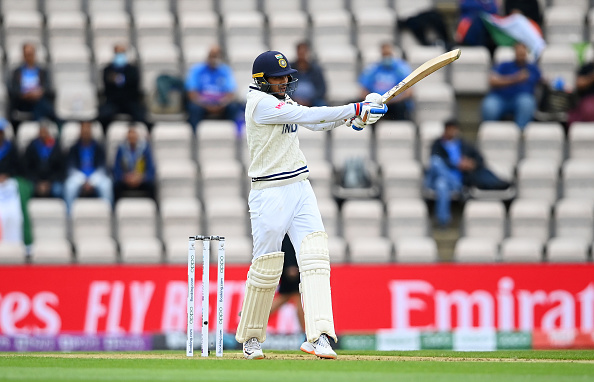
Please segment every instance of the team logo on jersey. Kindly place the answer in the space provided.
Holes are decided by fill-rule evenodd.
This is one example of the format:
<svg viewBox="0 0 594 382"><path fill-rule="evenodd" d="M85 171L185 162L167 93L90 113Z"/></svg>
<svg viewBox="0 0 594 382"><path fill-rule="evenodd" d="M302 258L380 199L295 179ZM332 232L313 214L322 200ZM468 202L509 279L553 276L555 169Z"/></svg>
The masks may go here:
<svg viewBox="0 0 594 382"><path fill-rule="evenodd" d="M280 67L285 68L287 65L287 63L285 59L284 58L280 58L278 62Z"/></svg>

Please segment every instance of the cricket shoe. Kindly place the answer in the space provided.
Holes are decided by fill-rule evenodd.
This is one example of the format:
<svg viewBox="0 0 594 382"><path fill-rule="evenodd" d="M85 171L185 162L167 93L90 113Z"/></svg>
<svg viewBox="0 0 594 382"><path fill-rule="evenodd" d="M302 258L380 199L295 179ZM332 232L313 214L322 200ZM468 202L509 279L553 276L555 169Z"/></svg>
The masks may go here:
<svg viewBox="0 0 594 382"><path fill-rule="evenodd" d="M300 350L310 354L315 355L321 358L332 359L336 359L337 355L332 348L326 334L322 334L319 339L312 343L306 341L301 345Z"/></svg>
<svg viewBox="0 0 594 382"><path fill-rule="evenodd" d="M261 345L256 337L254 337L243 343L243 354L246 359L263 359L264 355L261 349Z"/></svg>

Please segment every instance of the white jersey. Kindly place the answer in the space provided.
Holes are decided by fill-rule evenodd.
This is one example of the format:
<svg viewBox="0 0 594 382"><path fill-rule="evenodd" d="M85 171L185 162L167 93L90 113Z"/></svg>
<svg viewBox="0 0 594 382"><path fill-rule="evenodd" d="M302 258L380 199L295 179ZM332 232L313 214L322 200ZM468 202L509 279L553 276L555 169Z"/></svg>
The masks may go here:
<svg viewBox="0 0 594 382"><path fill-rule="evenodd" d="M317 131L330 130L345 123L345 119L355 117L355 109L352 104L334 107L306 107L297 104L287 96L283 102L271 94L262 92L251 86L248 93L245 113L247 142L250 155L250 165L247 173L252 179L252 189L261 189L289 184L308 178L308 172L306 159L299 147L299 141L297 135L298 125Z"/></svg>

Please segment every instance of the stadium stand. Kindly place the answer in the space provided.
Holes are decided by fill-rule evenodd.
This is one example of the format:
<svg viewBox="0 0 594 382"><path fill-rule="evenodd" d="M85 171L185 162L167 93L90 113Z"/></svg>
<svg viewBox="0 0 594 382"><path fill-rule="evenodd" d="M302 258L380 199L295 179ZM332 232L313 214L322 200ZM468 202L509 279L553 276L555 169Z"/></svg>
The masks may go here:
<svg viewBox="0 0 594 382"><path fill-rule="evenodd" d="M594 122L575 122L569 127L564 120L535 120L522 131L511 121L468 123L474 110L464 102L481 99L488 91L488 77L491 65L513 58L513 49L500 45L492 58L485 47L463 47L461 60L425 79L414 88L415 113L412 121L383 121L359 133L346 128L322 133L299 128L299 141L308 161L311 180L330 239L331 261L348 263L431 262L452 258L455 262L581 262L590 261L594 234ZM101 69L112 60L114 43L128 43L129 60L140 65L144 93L149 101L157 95L156 77L166 73L182 80L191 65L204 61L211 44L220 44L238 82L237 98L244 101L254 56L269 48L283 51L291 61L298 41L310 40L315 57L326 71L329 106L357 100L361 92L356 78L367 64L379 61L379 43L392 40L398 55L406 59L413 68L446 50L442 45L422 46L408 30L399 27L398 21L426 9L455 9L455 0L339 0L282 2L265 0L0 0L1 19L0 60L0 107L8 120L10 74L22 60L22 43L31 42L37 47L37 60L51 71L57 115L69 121L60 127L50 124L52 133L65 153L79 135L79 119L94 119L102 92ZM122 199L112 211L101 199L76 199L70 216L61 200L33 199L28 203L35 243L30 247L0 242L0 263L37 263L185 263L186 235L208 233L226 235L228 262L247 263L251 260L250 224L247 208L249 155L243 134L232 121L203 120L194 136L183 111L169 115L151 113L156 123L150 134L146 126L139 123L140 136L151 142L157 169L157 202L138 198ZM468 195L458 195L460 222L446 233L453 237L449 254L442 246L431 219L432 201L421 187L431 142L442 134L444 121L457 115L465 125L464 136L475 138L489 168L502 178L514 182L518 197L505 203L487 199L467 200ZM538 62L547 85L560 78L568 90L574 86L578 67L592 58L591 47L579 55L573 46L594 41L594 0L543 0L543 32L548 45ZM334 199L341 168L351 157L363 158L377 168L382 193L366 200ZM105 144L108 166L112 167L116 149L125 136L129 122L121 118L109 126L105 136L99 124L92 127L95 138ZM7 137L14 138L21 155L40 127L25 114L16 116L21 123L7 129Z"/></svg>

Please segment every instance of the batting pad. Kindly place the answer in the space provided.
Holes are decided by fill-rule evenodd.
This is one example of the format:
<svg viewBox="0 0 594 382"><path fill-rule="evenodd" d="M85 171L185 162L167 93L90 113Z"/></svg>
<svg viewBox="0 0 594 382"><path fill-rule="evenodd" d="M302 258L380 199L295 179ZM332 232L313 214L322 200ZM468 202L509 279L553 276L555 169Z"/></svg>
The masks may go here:
<svg viewBox="0 0 594 382"><path fill-rule="evenodd" d="M275 252L262 255L256 258L252 263L248 272L246 287L242 310L240 320L236 334L236 340L241 343L245 342L251 338L256 337L260 342L264 342L266 338L266 329L274 295L282 273L284 254L283 252Z"/></svg>
<svg viewBox="0 0 594 382"><path fill-rule="evenodd" d="M319 231L308 235L303 239L300 249L300 260L301 290L305 316L306 337L309 342L314 342L324 333L331 337L337 342L337 339L334 328L331 293L330 286L330 266L328 244L328 235L324 232Z"/></svg>

